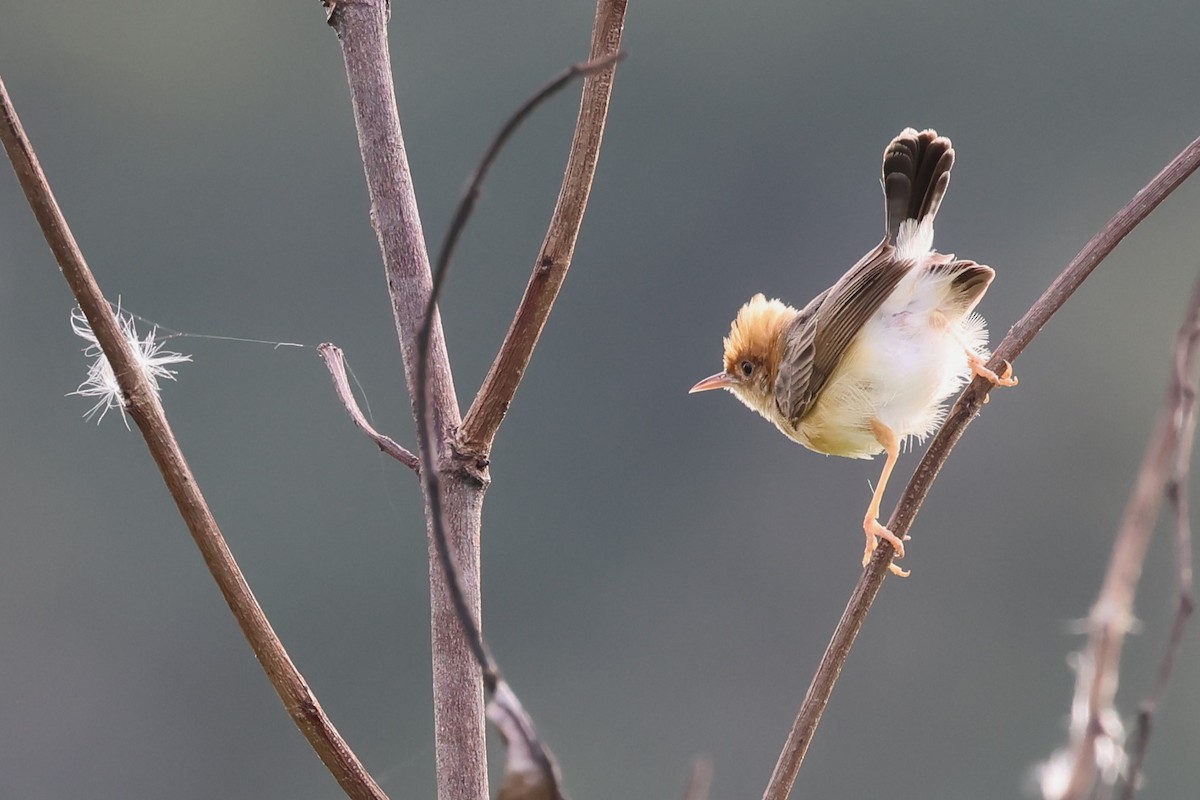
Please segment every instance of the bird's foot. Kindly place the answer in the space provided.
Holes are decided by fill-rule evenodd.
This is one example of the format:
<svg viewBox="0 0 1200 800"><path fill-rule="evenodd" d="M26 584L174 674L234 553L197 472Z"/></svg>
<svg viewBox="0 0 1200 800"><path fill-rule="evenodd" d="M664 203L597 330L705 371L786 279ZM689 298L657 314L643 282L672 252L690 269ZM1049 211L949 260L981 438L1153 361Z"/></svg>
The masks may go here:
<svg viewBox="0 0 1200 800"><path fill-rule="evenodd" d="M873 517L869 516L864 521L864 531L867 541L862 562L864 567L868 564L874 552L878 546L878 539L882 538L892 544L895 552L894 559L904 558L905 552L904 541L910 540L911 536L905 535L902 539L896 536ZM888 566L890 571L899 577L908 577L910 572L901 568L892 561Z"/></svg>
<svg viewBox="0 0 1200 800"><path fill-rule="evenodd" d="M1019 382L1013 372L1011 363L1005 360L1003 374L998 374L991 369L987 368L983 359L977 355L970 359L970 364L973 375L982 377L996 386L1005 387L1012 387L1017 386Z"/></svg>

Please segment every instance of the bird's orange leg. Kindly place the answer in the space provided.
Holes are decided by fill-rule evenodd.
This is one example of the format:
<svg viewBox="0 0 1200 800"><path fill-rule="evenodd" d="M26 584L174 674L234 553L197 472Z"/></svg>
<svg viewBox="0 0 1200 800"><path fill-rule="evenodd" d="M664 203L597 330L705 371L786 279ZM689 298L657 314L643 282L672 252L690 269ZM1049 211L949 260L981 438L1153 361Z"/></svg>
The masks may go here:
<svg viewBox="0 0 1200 800"><path fill-rule="evenodd" d="M1018 385L1019 381L1013 373L1011 363L1005 360L1003 374L998 374L985 366L985 361L977 353L969 348L966 348L969 363L973 374L984 378L996 386L1007 387L1013 387Z"/></svg>
<svg viewBox="0 0 1200 800"><path fill-rule="evenodd" d="M862 562L865 567L878 545L877 538L883 538L893 545L895 552L895 558L903 558L905 553L903 541L878 522L882 498L889 478L898 459L899 451L899 441L891 428L876 419L872 419L870 425L873 435L886 452L886 460L881 476L873 494L872 500L864 519L863 527L866 538L866 545ZM889 569L898 576L907 577L910 573L893 563L889 563Z"/></svg>
<svg viewBox="0 0 1200 800"><path fill-rule="evenodd" d="M964 339L956 327L950 323L940 311L935 311L935 322L946 330L965 351L973 375L982 377L996 386L1007 387L1017 386L1019 382L1013 373L1011 362L1005 361L1003 374L998 374L987 367L984 359Z"/></svg>

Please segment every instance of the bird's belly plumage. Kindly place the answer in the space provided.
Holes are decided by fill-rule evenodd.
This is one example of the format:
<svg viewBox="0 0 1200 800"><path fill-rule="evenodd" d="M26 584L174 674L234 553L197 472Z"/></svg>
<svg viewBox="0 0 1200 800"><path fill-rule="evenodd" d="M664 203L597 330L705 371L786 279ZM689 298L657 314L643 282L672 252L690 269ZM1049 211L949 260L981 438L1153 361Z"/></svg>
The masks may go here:
<svg viewBox="0 0 1200 800"><path fill-rule="evenodd" d="M870 427L871 419L879 420L903 440L911 436L921 440L935 430L945 416L943 401L962 387L972 373L962 342L981 353L986 346L986 330L979 316L951 318L943 301L949 288L949 279L920 268L912 271L860 331L811 410L792 431L783 430L806 447L822 453L866 459L883 451Z"/></svg>

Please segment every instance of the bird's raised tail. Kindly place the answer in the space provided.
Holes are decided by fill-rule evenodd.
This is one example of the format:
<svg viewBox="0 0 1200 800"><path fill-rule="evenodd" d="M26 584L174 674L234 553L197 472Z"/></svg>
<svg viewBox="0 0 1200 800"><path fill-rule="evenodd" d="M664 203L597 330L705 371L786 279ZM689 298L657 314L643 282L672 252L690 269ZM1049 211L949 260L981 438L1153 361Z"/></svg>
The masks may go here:
<svg viewBox="0 0 1200 800"><path fill-rule="evenodd" d="M883 160L882 181L885 198L886 229L889 242L896 243L900 237L901 225L907 220L913 220L916 226L926 221L932 234L932 223L947 189L954 160L954 153L950 140L930 129L919 132L908 127L894 138L885 151Z"/></svg>

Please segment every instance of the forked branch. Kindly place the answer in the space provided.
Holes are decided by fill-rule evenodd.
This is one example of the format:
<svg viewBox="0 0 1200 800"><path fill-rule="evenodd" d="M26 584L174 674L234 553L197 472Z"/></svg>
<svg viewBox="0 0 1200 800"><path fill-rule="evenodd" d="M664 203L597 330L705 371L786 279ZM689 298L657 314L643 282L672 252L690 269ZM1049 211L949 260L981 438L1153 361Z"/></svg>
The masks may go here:
<svg viewBox="0 0 1200 800"><path fill-rule="evenodd" d="M330 21L341 40L372 208L372 218L382 251L417 424L422 478L431 543L431 593L433 600L434 671L439 797L474 798L486 796L486 761L476 698L481 684L495 694L488 714L507 693L479 632L479 534L483 492L489 482L488 453L502 410L485 435L486 447L463 433L474 428L460 422L436 301L436 297L399 124L386 37L384 0L326 0ZM576 241L599 150L623 24L625 0L598 0L591 49L592 66L574 70L563 81L594 68L601 71L587 77L563 189L547 239L554 241L553 255L538 259L541 265L557 259L558 270L535 269L535 276L554 274L553 292L557 292ZM488 376L506 387L507 397L500 401L506 411L554 297L538 291L536 332L523 340L524 355L497 360ZM448 235L445 264L476 194L472 188ZM502 704L506 722L520 720L523 713L516 704ZM544 752L534 737L531 752ZM522 110L507 132L529 112ZM481 181L491 155L476 177ZM528 332L527 322L513 327Z"/></svg>
<svg viewBox="0 0 1200 800"><path fill-rule="evenodd" d="M433 275L433 288L426 306L424 321L418 331L415 404L421 439L421 473L431 510L432 534L438 557L456 614L481 671L485 690L489 696L487 715L500 732L507 746L505 781L500 793L502 800L522 800L536 798L555 800L562 797L558 767L548 748L541 740L532 719L524 709L515 693L503 679L466 597L460 572L449 544L446 521L441 500L441 480L432 462L430 443L435 431L433 415L429 411L427 391L430 333L438 300L448 272L454 247L466 224L487 172L502 148L520 124L539 105L578 76L595 74L602 71L610 73L622 54L614 52L586 64L574 65L537 92L509 118L487 149L450 224ZM604 33L598 27L593 37ZM597 26L604 15L598 12ZM600 0L601 9L608 0ZM582 114L578 124L585 124ZM613 21L620 26L620 17Z"/></svg>
<svg viewBox="0 0 1200 800"><path fill-rule="evenodd" d="M1005 360L1013 362L1060 307L1125 236L1200 166L1200 139L1195 140L1180 153L1093 237L999 344L989 366L1001 370ZM764 794L764 800L783 800L788 796L840 672L883 581L894 554L891 544L883 541L859 579L815 673ZM908 533L940 469L965 430L978 414L992 385L978 377L961 394L921 460L886 525L900 539Z"/></svg>

